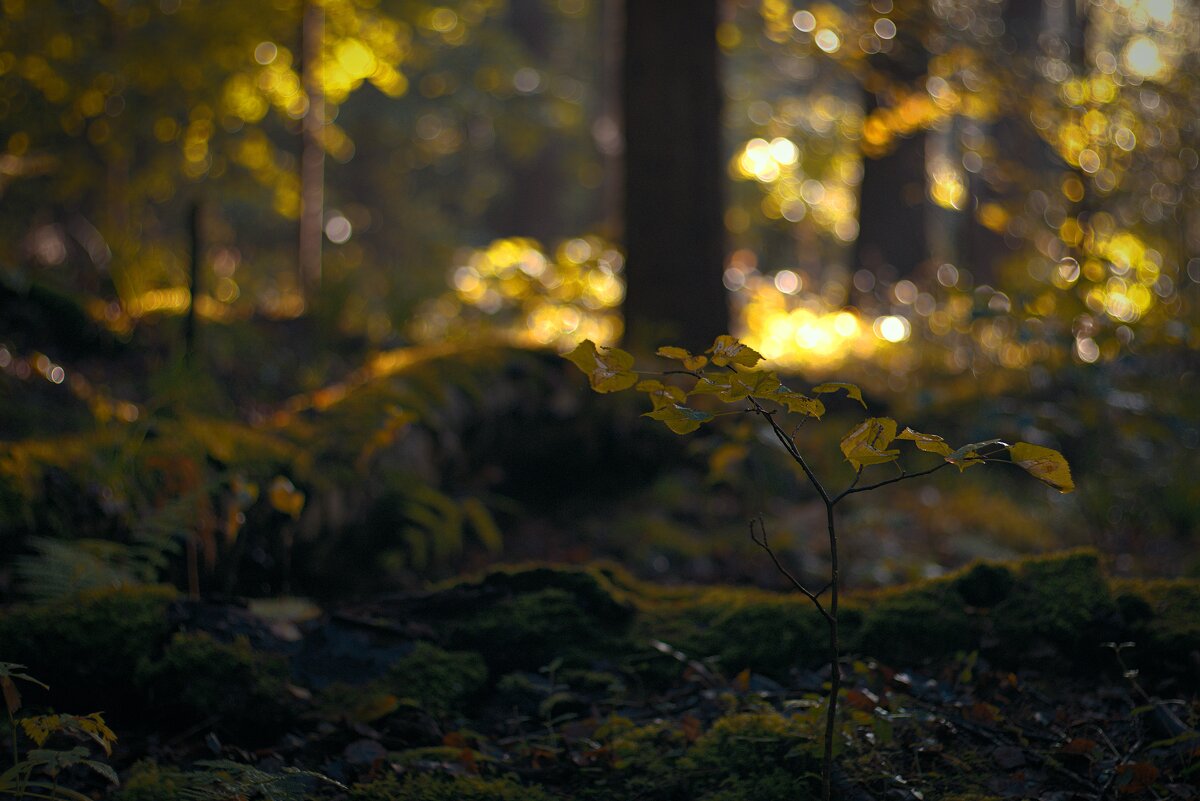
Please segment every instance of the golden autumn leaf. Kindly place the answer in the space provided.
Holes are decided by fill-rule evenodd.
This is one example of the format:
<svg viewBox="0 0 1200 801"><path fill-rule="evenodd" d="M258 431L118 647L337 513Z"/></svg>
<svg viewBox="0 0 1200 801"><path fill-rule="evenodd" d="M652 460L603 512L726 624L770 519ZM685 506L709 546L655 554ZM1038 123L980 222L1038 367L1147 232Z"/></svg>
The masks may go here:
<svg viewBox="0 0 1200 801"><path fill-rule="evenodd" d="M843 453L855 470L860 470L865 466L893 461L899 457L899 450L886 450L895 438L897 425L896 421L890 418L866 418L842 439L840 447Z"/></svg>
<svg viewBox="0 0 1200 801"><path fill-rule="evenodd" d="M717 366L735 365L752 368L762 359L761 354L729 335L721 335L716 338L712 347L706 352L710 354L712 363Z"/></svg>
<svg viewBox="0 0 1200 801"><path fill-rule="evenodd" d="M784 405L790 412L802 414L819 419L825 413L825 406L820 399L808 397L800 393L791 390L785 386L781 385L772 392L766 394L761 397Z"/></svg>
<svg viewBox="0 0 1200 801"><path fill-rule="evenodd" d="M632 387L638 382L638 376L632 370L634 360L631 354L618 348L598 347L590 340L584 340L571 352L564 356L589 376L589 383L594 391L604 393L619 391Z"/></svg>
<svg viewBox="0 0 1200 801"><path fill-rule="evenodd" d="M744 370L730 377L731 390L728 397L721 396L723 400L731 401L743 399L748 396L763 398L768 397L778 389L781 385L777 375L774 371L762 370Z"/></svg>
<svg viewBox="0 0 1200 801"><path fill-rule="evenodd" d="M708 362L707 356L692 354L684 348L665 346L657 349L657 355L670 359L681 361L686 370L698 370L704 367Z"/></svg>
<svg viewBox="0 0 1200 801"><path fill-rule="evenodd" d="M62 721L60 715L42 715L23 718L19 721L22 728L30 739L40 748L44 745L49 735L62 729Z"/></svg>
<svg viewBox="0 0 1200 801"><path fill-rule="evenodd" d="M812 388L812 392L816 394L831 393L841 390L845 391L848 397L858 401L865 409L867 407L860 388L854 384L842 382L826 382Z"/></svg>
<svg viewBox="0 0 1200 801"><path fill-rule="evenodd" d="M635 389L648 395L655 410L667 405L677 403L683 403L686 398L686 394L682 388L664 383L653 379L647 379L636 384Z"/></svg>
<svg viewBox="0 0 1200 801"><path fill-rule="evenodd" d="M673 403L643 415L662 422L676 434L684 434L692 432L699 428L700 424L712 420L714 415L678 404Z"/></svg>
<svg viewBox="0 0 1200 801"><path fill-rule="evenodd" d="M895 439L913 441L918 449L947 457L953 453L953 449L938 435L925 434L914 430L909 427L905 428Z"/></svg>
<svg viewBox="0 0 1200 801"><path fill-rule="evenodd" d="M1001 439L993 439L974 443L960 447L944 457L946 461L958 467L961 472L972 466L985 463L986 457L1009 446Z"/></svg>
<svg viewBox="0 0 1200 801"><path fill-rule="evenodd" d="M1009 448L1010 457L1014 463L1020 466L1037 479L1063 493L1072 492L1075 488L1070 472L1069 466L1062 454L1053 449L1018 441Z"/></svg>

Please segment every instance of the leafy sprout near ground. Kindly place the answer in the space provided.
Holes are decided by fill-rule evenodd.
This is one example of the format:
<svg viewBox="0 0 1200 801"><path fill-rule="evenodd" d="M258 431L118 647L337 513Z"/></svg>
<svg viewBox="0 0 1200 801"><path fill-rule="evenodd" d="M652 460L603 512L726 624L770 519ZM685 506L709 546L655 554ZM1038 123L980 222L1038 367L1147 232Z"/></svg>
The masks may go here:
<svg viewBox="0 0 1200 801"><path fill-rule="evenodd" d="M753 414L765 420L774 436L800 469L825 506L831 568L828 583L815 591L793 575L772 549L762 517L750 522L750 536L792 586L810 600L827 624L830 675L822 770L822 798L830 799L837 701L841 681L839 631L839 556L834 507L847 497L913 478L928 476L952 464L962 471L979 464L996 463L1020 466L1040 481L1064 494L1075 490L1068 463L1058 451L1040 445L991 439L954 448L938 435L919 432L906 426L901 432L894 418L868 416L841 439L840 448L855 474L843 491L833 493L820 481L802 453L798 435L806 422L823 417L826 404L817 396L840 393L868 408L861 391L854 383L828 382L812 387L809 395L787 388L774 370L758 368L763 356L731 335L720 335L702 355L675 346L661 347L656 355L681 364L680 368L655 371L637 371L631 353L585 340L565 357L587 374L593 391L607 393L632 389L647 394L653 409L644 415L661 422L676 434L688 434L721 416ZM900 467L897 475L860 485L867 468L898 463L901 451L890 446L899 441L911 441L918 450L941 457L940 464L913 472ZM790 430L781 422L789 413L800 418ZM708 411L715 403L733 407Z"/></svg>
<svg viewBox="0 0 1200 801"><path fill-rule="evenodd" d="M44 747L51 736L59 735L94 744L110 756L117 737L105 722L101 713L96 712L86 715L48 714L15 718L22 705L22 697L15 682L20 681L48 689L47 685L27 673L24 665L0 662L0 683L12 736L12 765L0 775L0 796L36 799L65 799L71 801L87 800L87 796L59 785L58 778L63 771L76 766L86 767L114 784L119 783L115 771L106 763L93 759L87 747L77 746L67 749L49 749ZM18 746L18 726L35 745L22 756ZM36 773L45 775L49 781L34 777Z"/></svg>

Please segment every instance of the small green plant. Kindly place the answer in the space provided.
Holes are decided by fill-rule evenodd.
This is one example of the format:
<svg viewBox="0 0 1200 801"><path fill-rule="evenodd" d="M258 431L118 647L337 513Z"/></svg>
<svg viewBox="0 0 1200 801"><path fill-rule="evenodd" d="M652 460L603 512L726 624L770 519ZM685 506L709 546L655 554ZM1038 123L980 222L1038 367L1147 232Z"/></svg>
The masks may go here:
<svg viewBox="0 0 1200 801"><path fill-rule="evenodd" d="M88 748L79 745L69 749L47 749L43 747L51 735L63 735L79 741L95 743L109 756L117 737L105 723L100 712L87 715L52 714L24 717L18 720L15 716L22 706L22 698L16 682L21 681L49 689L46 685L25 672L23 665L0 662L0 683L11 731L12 766L0 774L0 795L33 799L66 799L72 801L88 801L88 797L57 784L62 771L78 765L91 769L114 784L119 783L116 774L110 766L92 758ZM28 750L22 758L18 745L18 726L37 747ZM50 781L34 777L43 773Z"/></svg>
<svg viewBox="0 0 1200 801"><path fill-rule="evenodd" d="M645 416L662 422L676 434L687 434L723 415L755 414L763 419L787 454L799 467L825 507L830 559L829 581L820 589L812 589L789 572L771 547L762 517L750 522L750 535L792 587L807 597L827 624L830 677L822 769L822 797L830 799L833 748L840 681L839 606L839 557L835 507L849 497L903 481L930 475L952 464L960 470L989 462L1019 466L1041 481L1063 493L1075 489L1066 460L1057 451L1037 445L992 439L955 448L938 436L900 427L893 418L868 416L841 439L840 448L854 475L841 492L831 491L818 477L803 454L798 435L805 422L823 417L826 407L819 396L841 392L867 409L861 390L855 384L832 382L815 385L807 396L784 385L775 371L759 368L762 356L730 335L721 335L704 354L693 354L679 347L660 347L656 355L682 364L680 368L656 371L636 371L632 354L616 348L599 347L587 339L565 357L587 374L592 388L600 394L631 389L647 394L653 407ZM909 441L919 450L942 458L936 466L912 472L900 467L898 475L861 484L867 468L899 462L900 450L890 447L897 441ZM798 415L798 422L789 428L783 423L787 415ZM707 411L715 402L731 408Z"/></svg>

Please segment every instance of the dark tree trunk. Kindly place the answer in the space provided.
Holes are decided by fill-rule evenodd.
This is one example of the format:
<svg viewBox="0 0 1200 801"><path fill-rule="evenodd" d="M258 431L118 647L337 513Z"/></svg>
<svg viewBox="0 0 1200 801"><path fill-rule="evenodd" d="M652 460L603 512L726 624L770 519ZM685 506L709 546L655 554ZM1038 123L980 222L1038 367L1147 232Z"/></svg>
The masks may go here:
<svg viewBox="0 0 1200 801"><path fill-rule="evenodd" d="M854 257L855 269L868 269L884 280L913 276L930 259L931 251L927 233L930 218L926 198L926 133L917 131L907 138L897 139L890 151L876 158L864 157L859 210L859 230ZM912 31L902 29L892 52L871 56L870 66L890 80L880 84L881 95L877 95L871 80L864 88L864 112L869 115L881 105L895 103L883 87L893 81L912 86L927 73L928 55L919 34L922 16L918 14ZM918 5L921 0L899 0L912 6Z"/></svg>
<svg viewBox="0 0 1200 801"><path fill-rule="evenodd" d="M625 180L624 237L627 253L626 340L635 346L670 343L697 349L708 347L716 336L729 330L728 298L722 282L724 254L723 153L721 142L721 95L716 38L718 0L626 0L625 9L623 96L625 121Z"/></svg>
<svg viewBox="0 0 1200 801"><path fill-rule="evenodd" d="M909 138L899 140L891 152L879 158L864 158L859 211L860 232L857 240L854 264L856 269L866 269L887 280L910 276L928 259L929 251L926 234L926 208L925 135L919 132ZM874 97L868 97L868 110L874 107Z"/></svg>
<svg viewBox="0 0 1200 801"><path fill-rule="evenodd" d="M298 282L310 307L316 301L321 281L322 267L324 200L324 150L322 139L325 122L325 107L323 89L318 78L318 66L324 39L324 7L311 0L304 5L302 21L302 76L309 103L307 111L302 121L301 138L300 181L301 205L298 238Z"/></svg>

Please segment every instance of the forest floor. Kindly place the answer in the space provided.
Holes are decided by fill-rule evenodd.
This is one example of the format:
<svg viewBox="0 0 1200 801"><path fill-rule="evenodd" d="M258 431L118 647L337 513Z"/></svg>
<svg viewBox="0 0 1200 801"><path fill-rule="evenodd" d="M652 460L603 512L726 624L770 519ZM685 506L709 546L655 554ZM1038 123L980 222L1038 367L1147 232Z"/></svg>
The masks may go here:
<svg viewBox="0 0 1200 801"><path fill-rule="evenodd" d="M2 652L51 685L49 693L29 684L20 718L43 704L80 713L100 709L119 739L109 761L122 774L120 789L76 766L63 772L64 782L92 796L134 801L207 798L324 799L681 799L776 801L817 798L828 677L822 624L804 598L730 587L667 587L641 582L612 565L582 568L514 567L408 594L319 609L307 601L188 601L163 588L106 591L54 604L12 608L0 620ZM1108 580L1092 552L1070 552L1018 563L984 563L936 580L848 598L843 607L842 710L837 733L835 796L844 799L1194 799L1200 791L1200 697L1200 581L1141 582ZM1137 641L1118 651L1102 641Z"/></svg>

